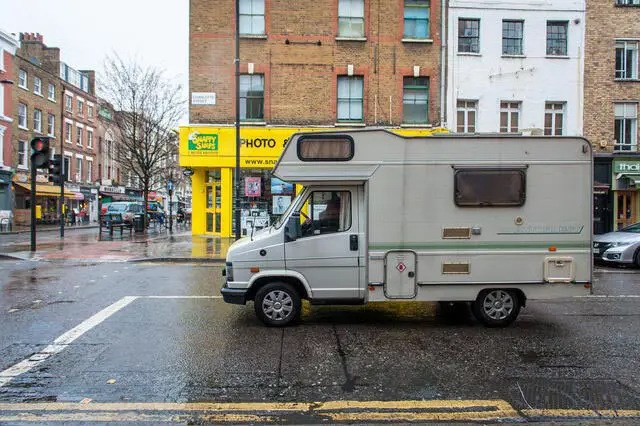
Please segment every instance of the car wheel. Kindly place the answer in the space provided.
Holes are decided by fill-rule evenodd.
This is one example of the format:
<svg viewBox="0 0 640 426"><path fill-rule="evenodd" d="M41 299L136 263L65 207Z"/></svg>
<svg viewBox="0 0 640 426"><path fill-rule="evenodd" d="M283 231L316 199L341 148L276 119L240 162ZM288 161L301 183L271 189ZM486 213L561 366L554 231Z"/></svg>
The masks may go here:
<svg viewBox="0 0 640 426"><path fill-rule="evenodd" d="M640 268L640 249L638 249L635 254L634 259L636 267Z"/></svg>
<svg viewBox="0 0 640 426"><path fill-rule="evenodd" d="M520 309L520 303L518 295L514 291L499 289L488 289L481 292L471 308L476 319L488 327L504 327L512 323L518 316Z"/></svg>
<svg viewBox="0 0 640 426"><path fill-rule="evenodd" d="M263 323L268 326L286 326L297 320L301 311L301 299L296 289L288 283L274 282L261 287L256 294L254 300L254 306L256 314Z"/></svg>

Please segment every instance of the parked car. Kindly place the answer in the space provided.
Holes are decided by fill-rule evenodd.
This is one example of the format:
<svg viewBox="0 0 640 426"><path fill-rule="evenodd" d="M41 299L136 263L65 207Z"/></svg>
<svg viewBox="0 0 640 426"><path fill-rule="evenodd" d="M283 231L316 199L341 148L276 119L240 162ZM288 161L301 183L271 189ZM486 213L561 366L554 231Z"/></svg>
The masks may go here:
<svg viewBox="0 0 640 426"><path fill-rule="evenodd" d="M127 223L132 224L137 213L144 213L144 207L142 203L136 202L115 202L108 205L107 212L108 214L115 213L120 213L122 216L123 222Z"/></svg>
<svg viewBox="0 0 640 426"><path fill-rule="evenodd" d="M612 264L634 264L640 267L640 223L637 223L617 231L595 236L593 241L593 253L595 261Z"/></svg>

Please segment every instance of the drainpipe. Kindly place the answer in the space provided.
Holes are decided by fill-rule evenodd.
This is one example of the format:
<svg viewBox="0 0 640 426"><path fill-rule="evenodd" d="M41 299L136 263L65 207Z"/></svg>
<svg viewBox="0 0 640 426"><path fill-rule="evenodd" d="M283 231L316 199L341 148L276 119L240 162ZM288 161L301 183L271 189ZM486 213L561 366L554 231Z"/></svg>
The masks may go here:
<svg viewBox="0 0 640 426"><path fill-rule="evenodd" d="M441 58L440 91L440 127L444 127L445 119L445 82L446 76L445 63L447 44L447 39L445 22L446 16L446 0L441 0Z"/></svg>

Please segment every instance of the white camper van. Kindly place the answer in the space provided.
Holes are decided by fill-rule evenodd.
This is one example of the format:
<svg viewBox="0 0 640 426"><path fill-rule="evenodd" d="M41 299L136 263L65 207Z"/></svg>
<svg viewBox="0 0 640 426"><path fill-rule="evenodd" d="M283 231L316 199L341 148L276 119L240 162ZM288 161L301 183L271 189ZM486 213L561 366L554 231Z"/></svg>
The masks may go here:
<svg viewBox="0 0 640 426"><path fill-rule="evenodd" d="M459 136L404 137L381 129L343 132L299 133L291 137L273 172L281 180L305 187L275 224L233 243L226 257L226 280L222 292L225 302L241 304L253 300L257 316L268 326L285 326L300 315L302 298L313 304L360 304L385 301L470 302L476 319L489 326L505 326L514 321L527 300L559 298L589 294L592 280L591 225L592 160L590 144L584 139L568 137Z"/></svg>

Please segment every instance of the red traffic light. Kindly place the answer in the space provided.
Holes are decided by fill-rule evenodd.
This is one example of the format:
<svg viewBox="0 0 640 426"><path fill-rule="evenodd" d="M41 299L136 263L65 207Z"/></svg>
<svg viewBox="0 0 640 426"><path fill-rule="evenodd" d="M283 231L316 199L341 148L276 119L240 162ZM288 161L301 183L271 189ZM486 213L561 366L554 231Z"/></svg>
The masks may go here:
<svg viewBox="0 0 640 426"><path fill-rule="evenodd" d="M47 152L49 149L49 138L42 138L36 137L38 138L33 138L31 141L31 147L35 153L43 152Z"/></svg>
<svg viewBox="0 0 640 426"><path fill-rule="evenodd" d="M41 151L43 147L44 144L41 139L37 139L34 143L34 150L39 151Z"/></svg>

